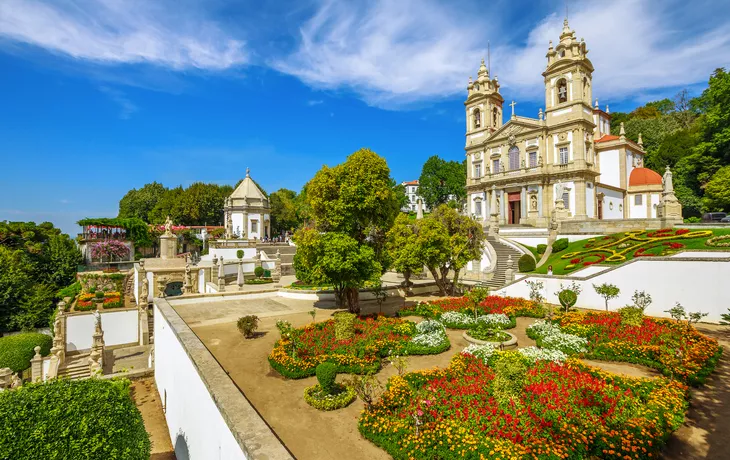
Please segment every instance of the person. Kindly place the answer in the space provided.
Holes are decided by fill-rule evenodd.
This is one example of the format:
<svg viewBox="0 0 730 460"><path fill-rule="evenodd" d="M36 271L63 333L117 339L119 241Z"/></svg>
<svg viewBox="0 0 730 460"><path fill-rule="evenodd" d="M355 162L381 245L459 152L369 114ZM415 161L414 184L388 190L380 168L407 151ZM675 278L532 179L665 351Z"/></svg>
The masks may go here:
<svg viewBox="0 0 730 460"><path fill-rule="evenodd" d="M548 269L547 274L551 276L553 275L553 269L552 265L549 265Z"/></svg>

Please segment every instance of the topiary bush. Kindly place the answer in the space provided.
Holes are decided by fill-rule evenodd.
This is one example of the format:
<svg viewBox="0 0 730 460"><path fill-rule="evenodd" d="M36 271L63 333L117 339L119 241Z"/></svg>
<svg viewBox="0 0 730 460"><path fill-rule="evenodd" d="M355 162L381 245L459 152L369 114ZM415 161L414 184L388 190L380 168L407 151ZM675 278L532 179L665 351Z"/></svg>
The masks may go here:
<svg viewBox="0 0 730 460"><path fill-rule="evenodd" d="M573 291L569 289L566 289L559 292L558 297L559 300L564 309L567 311L574 306L577 301L577 294Z"/></svg>
<svg viewBox="0 0 730 460"><path fill-rule="evenodd" d="M567 248L569 244L569 240L566 238L560 238L562 239L557 239L552 245L552 251L557 253L558 252L562 251Z"/></svg>
<svg viewBox="0 0 730 460"><path fill-rule="evenodd" d="M46 357L49 353L52 345L52 339L49 335L38 333L23 333L0 338L0 368L8 367L14 372L19 372L29 368L31 360L35 354L34 349L37 345L41 347L41 355Z"/></svg>
<svg viewBox="0 0 730 460"><path fill-rule="evenodd" d="M151 445L140 413L131 397L128 380L110 380L90 379L74 381L63 379L35 384L28 384L13 390L0 392L0 458L19 460L56 459L106 459L149 460Z"/></svg>
<svg viewBox="0 0 730 460"><path fill-rule="evenodd" d="M261 278L263 276L264 272L264 271L263 267L259 266L257 266L254 271L254 273L257 278Z"/></svg>
<svg viewBox="0 0 730 460"><path fill-rule="evenodd" d="M518 266L519 272L525 273L534 271L536 267L536 262L534 258L528 254L523 254L518 261Z"/></svg>
<svg viewBox="0 0 730 460"><path fill-rule="evenodd" d="M236 251L236 254L238 259L242 259L244 256L244 251L240 249Z"/></svg>
<svg viewBox="0 0 730 460"><path fill-rule="evenodd" d="M271 276L271 271L267 269L266 268L263 272L263 277L266 278L270 278Z"/></svg>
<svg viewBox="0 0 730 460"><path fill-rule="evenodd" d="M547 245L545 244L538 244L536 248L538 254L543 254L545 253L547 249Z"/></svg>
<svg viewBox="0 0 730 460"><path fill-rule="evenodd" d="M259 318L254 315L248 315L242 317L238 319L237 323L237 327L239 331L243 334L245 338L249 338L253 337L258 326Z"/></svg>
<svg viewBox="0 0 730 460"><path fill-rule="evenodd" d="M95 290L95 295L96 299L103 299L104 297L104 292L99 290L97 290L96 292Z"/></svg>
<svg viewBox="0 0 730 460"><path fill-rule="evenodd" d="M316 376L322 391L328 394L334 394L336 387L335 381L337 374L337 365L330 362L326 362L319 364L316 368Z"/></svg>
<svg viewBox="0 0 730 460"><path fill-rule="evenodd" d="M644 314L643 315L644 310L638 307L632 306L627 306L619 309L618 311L621 317L621 324L629 326L640 326L643 324Z"/></svg>
<svg viewBox="0 0 730 460"><path fill-rule="evenodd" d="M335 334L336 340L348 340L353 338L355 332L354 327L354 323L356 315L346 312L341 312L334 315L335 325Z"/></svg>

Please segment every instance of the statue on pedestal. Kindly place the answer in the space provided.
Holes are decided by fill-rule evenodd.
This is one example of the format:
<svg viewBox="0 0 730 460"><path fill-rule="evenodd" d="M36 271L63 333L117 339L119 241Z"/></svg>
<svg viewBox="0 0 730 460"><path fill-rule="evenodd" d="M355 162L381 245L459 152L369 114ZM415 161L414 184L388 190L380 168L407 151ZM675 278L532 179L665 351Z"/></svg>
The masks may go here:
<svg viewBox="0 0 730 460"><path fill-rule="evenodd" d="M165 234L166 236L170 236L174 233L172 233L172 229L173 223L170 216L168 215L165 222L164 226L165 230Z"/></svg>

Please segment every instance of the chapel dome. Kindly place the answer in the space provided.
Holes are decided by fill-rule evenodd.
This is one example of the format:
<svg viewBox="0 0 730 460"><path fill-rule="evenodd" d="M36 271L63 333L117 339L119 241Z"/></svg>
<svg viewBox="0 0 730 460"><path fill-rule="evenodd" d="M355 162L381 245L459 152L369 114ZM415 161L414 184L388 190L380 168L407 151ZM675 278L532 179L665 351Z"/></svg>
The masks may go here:
<svg viewBox="0 0 730 460"><path fill-rule="evenodd" d="M654 185L662 185L662 176L656 172L648 168L641 167L633 169L630 175L629 180L629 187L635 186Z"/></svg>

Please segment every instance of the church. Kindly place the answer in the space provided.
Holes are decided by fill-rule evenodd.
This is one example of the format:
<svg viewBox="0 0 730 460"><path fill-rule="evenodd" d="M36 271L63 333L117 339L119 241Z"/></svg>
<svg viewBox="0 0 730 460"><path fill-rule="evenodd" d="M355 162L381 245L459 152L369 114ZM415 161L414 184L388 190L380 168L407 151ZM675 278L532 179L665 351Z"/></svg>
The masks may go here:
<svg viewBox="0 0 730 460"><path fill-rule="evenodd" d="M565 19L558 45L550 42L546 56L548 65L543 73L545 89L545 110L540 109L536 119L515 115L515 102L507 106L512 109L508 121L504 122L504 100L499 91L500 85L496 76L492 79L483 59L476 80L469 79L466 107L467 209L473 217L486 222L492 218L501 225L528 225L546 228L554 214L559 220L630 219L649 219L661 217L663 176L643 166L644 152L641 136L635 140L627 138L621 125L620 136L610 135L611 119L608 106L603 111L593 99L592 79L594 70L584 39L578 40Z"/></svg>

